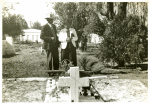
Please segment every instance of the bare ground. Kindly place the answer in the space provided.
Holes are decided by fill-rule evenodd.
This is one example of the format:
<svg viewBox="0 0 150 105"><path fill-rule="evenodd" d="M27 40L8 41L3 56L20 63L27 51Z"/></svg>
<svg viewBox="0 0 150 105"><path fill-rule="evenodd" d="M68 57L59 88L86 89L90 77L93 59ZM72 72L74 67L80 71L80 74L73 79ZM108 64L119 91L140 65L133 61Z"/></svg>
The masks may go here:
<svg viewBox="0 0 150 105"><path fill-rule="evenodd" d="M93 81L95 81L95 87L97 87L98 92L99 92L105 101L110 102L148 102L148 90L141 82L137 80L123 79L106 79L98 80L98 79Z"/></svg>
<svg viewBox="0 0 150 105"><path fill-rule="evenodd" d="M45 94L46 82L41 82L35 81L31 82L19 81L3 81L2 84L3 84L2 87L2 101L3 103L12 102L36 102L40 103L38 102L43 102L44 99L43 98Z"/></svg>

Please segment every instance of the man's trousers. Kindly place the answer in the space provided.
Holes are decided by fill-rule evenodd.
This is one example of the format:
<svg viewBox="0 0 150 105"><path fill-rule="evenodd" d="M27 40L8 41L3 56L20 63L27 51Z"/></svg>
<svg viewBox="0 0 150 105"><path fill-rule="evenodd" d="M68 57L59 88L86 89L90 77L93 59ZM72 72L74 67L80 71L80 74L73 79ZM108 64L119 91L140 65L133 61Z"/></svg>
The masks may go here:
<svg viewBox="0 0 150 105"><path fill-rule="evenodd" d="M50 50L45 51L47 52L47 69L50 70L59 70L59 60L58 47L54 47Z"/></svg>

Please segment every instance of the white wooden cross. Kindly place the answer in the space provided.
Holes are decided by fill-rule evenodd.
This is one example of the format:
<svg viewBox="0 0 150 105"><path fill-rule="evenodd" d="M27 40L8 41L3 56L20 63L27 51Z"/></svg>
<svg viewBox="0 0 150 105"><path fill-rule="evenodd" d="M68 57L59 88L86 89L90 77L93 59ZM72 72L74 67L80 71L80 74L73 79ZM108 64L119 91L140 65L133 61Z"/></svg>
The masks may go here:
<svg viewBox="0 0 150 105"><path fill-rule="evenodd" d="M85 87L89 86L89 78L83 77L85 78L79 78L79 67L70 67L70 77L59 77L59 81L58 86L61 87L70 87L70 99L71 97L70 101L73 102L79 102L79 87Z"/></svg>

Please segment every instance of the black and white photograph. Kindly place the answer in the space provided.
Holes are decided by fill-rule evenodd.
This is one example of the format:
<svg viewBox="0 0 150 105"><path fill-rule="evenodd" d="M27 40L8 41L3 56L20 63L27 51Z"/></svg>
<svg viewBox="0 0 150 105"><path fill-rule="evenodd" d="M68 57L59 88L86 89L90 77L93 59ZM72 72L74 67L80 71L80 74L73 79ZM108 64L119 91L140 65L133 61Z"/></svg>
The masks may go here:
<svg viewBox="0 0 150 105"><path fill-rule="evenodd" d="M73 102L87 103L89 102L101 104L105 102L109 103L114 102L148 102L148 9L149 1L119 1L109 1L100 0L93 1L79 0L75 1L41 0L0 0L0 4L2 10L1 15L2 29L1 33L2 51L2 67L1 71L2 77L2 93L2 103L52 103L50 104L66 102L75 103Z"/></svg>

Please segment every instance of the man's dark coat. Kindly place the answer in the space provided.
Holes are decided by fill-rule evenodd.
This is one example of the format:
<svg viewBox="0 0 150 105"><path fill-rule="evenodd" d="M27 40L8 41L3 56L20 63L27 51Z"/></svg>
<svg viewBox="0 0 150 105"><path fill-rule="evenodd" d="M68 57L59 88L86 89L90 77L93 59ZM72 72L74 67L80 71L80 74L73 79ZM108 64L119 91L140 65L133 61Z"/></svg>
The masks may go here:
<svg viewBox="0 0 150 105"><path fill-rule="evenodd" d="M47 53L47 69L49 70L54 70L52 69L57 70L59 69L59 56L58 51L59 43L57 35L56 26L53 24L52 24L50 29L50 26L47 24L43 26L41 32L40 38L44 40L43 47L43 49L45 49ZM51 40L51 37L54 37L54 40Z"/></svg>
<svg viewBox="0 0 150 105"><path fill-rule="evenodd" d="M43 47L43 49L47 50L51 50L54 46L57 47L59 47L59 43L57 33L56 26L53 24L52 24L54 33L55 33L55 35L53 34L52 29L52 28L49 28L51 27L47 24L45 24L42 28L40 38L44 40ZM52 37L56 38L55 39L55 41L52 41L51 38Z"/></svg>

